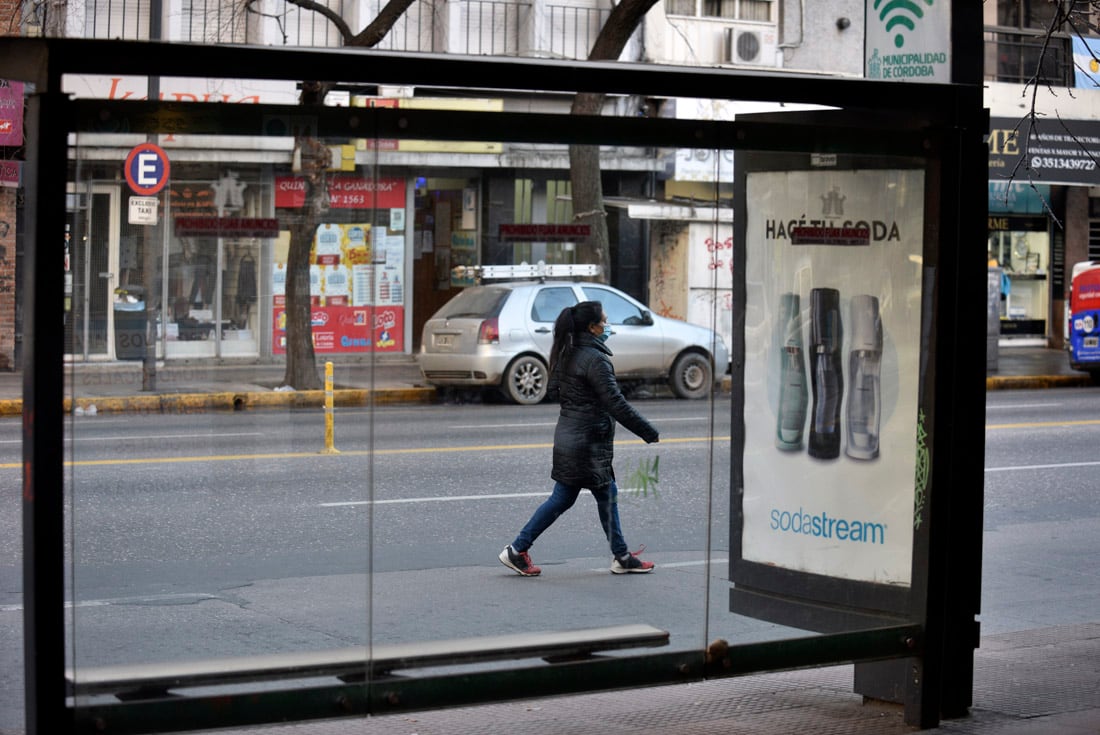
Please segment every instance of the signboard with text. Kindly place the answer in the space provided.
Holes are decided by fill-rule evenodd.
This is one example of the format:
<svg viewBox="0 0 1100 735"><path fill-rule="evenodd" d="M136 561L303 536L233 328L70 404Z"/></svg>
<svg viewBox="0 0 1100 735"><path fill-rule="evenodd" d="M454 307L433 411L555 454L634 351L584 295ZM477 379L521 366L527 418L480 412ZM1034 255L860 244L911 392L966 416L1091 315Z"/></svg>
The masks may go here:
<svg viewBox="0 0 1100 735"><path fill-rule="evenodd" d="M902 2L882 0L865 0L865 41L864 72L866 78L893 82L951 83L951 3L946 0L923 0L919 2Z"/></svg>
<svg viewBox="0 0 1100 735"><path fill-rule="evenodd" d="M1100 121L1049 119L1036 119L1033 124L1018 118L991 118L989 138L989 181L1014 181L1024 183L1100 186Z"/></svg>
<svg viewBox="0 0 1100 735"><path fill-rule="evenodd" d="M405 180L401 178L381 178L375 179L352 175L331 175L327 177L330 208L343 209L381 209L404 208L406 204L406 191ZM277 176L275 180L275 206L279 208L300 208L304 205L306 181L302 178L294 176Z"/></svg>

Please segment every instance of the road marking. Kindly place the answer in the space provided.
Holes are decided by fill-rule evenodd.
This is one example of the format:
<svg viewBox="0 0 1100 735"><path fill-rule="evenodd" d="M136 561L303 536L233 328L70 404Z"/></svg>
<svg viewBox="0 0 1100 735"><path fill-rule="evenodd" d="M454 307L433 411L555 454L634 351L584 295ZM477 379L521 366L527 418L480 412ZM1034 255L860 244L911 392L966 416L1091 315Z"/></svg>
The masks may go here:
<svg viewBox="0 0 1100 735"><path fill-rule="evenodd" d="M552 449L553 444L548 442L521 444L478 445L455 447L425 447L394 449L356 450L341 450L339 454L322 454L320 450L307 452L161 457L65 461L64 467L81 467L156 464L171 464L209 462L334 458L477 452L527 450L532 449ZM731 441L729 436L687 437L661 440L660 445L681 444L692 444ZM645 444L641 439L614 442L616 446L640 446ZM22 469L22 464L18 462L0 463L0 469Z"/></svg>
<svg viewBox="0 0 1100 735"><path fill-rule="evenodd" d="M1001 472L1022 470L1059 469L1064 468L1081 467L1100 466L1100 462L1073 462L1072 463L1029 465L985 468L985 472Z"/></svg>
<svg viewBox="0 0 1100 735"><path fill-rule="evenodd" d="M146 434L129 436L125 435L117 436L86 436L82 435L77 437L67 434L64 438L66 442L76 440L81 442L102 441L144 440L159 439L197 439L255 436L263 436L263 432L233 432L231 433L199 433L156 435L150 435ZM8 444L21 443L23 439L0 440L0 444Z"/></svg>
<svg viewBox="0 0 1100 735"><path fill-rule="evenodd" d="M547 497L551 494L547 492L532 492L526 493L492 494L485 495L441 496L375 500L353 501L345 501L322 503L318 504L319 507L338 507L372 505L401 504L435 502L506 499L532 497Z"/></svg>
<svg viewBox="0 0 1100 735"><path fill-rule="evenodd" d="M1040 422L1013 423L1007 424L986 424L986 430L1007 429L1032 428L1048 428L1078 426L1100 425L1100 420L1080 420L1076 421Z"/></svg>

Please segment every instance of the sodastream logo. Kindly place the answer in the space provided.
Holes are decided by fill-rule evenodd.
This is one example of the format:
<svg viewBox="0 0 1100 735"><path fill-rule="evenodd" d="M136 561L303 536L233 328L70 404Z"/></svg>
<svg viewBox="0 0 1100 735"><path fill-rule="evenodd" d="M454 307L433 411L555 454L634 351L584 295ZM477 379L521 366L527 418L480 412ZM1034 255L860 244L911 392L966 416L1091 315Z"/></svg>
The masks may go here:
<svg viewBox="0 0 1100 735"><path fill-rule="evenodd" d="M889 33L900 27L912 32L916 26L916 21L924 17L924 12L920 4L922 2L930 8L935 0L875 0L873 7L878 12L879 18L884 24L885 30ZM899 30L894 37L894 46L899 49L903 48L905 41L905 34Z"/></svg>
<svg viewBox="0 0 1100 735"><path fill-rule="evenodd" d="M774 507L770 513L770 528L775 531L855 543L884 544L886 537L886 525L882 523L858 519L832 517L825 511L811 513L800 507L796 510L780 510Z"/></svg>

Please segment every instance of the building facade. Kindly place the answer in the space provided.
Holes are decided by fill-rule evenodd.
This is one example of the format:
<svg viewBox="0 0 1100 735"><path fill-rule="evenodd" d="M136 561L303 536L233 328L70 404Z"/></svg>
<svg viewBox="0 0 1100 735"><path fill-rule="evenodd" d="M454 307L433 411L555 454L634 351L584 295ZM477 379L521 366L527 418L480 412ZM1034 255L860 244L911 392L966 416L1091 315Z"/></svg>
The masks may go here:
<svg viewBox="0 0 1100 735"><path fill-rule="evenodd" d="M134 137L124 147L85 135L74 144L66 281L66 329L73 361L140 359L152 349L160 359L280 360L285 351L285 280L291 215L302 203L293 120L275 120L288 135L258 139L249 147L213 136ZM327 210L317 225L310 265L315 348L319 355L414 354L421 326L435 310L473 280L456 266L529 262L574 262L576 242L513 237L516 225L574 222L568 152L503 140L493 144L365 139L328 141L332 157ZM1030 69L1038 69L1044 90L1036 102L1040 137L1056 119L1069 121L1077 144L1100 138L1099 74L1088 74L1088 44L1062 28L1040 58L1046 12L1017 0L987 5L987 106L991 109L990 237L985 247L1007 272L1002 338L1061 345L1066 269L1079 260L1100 258L1100 175L1082 163L1071 178L1015 163L1023 158ZM637 150L601 150L613 283L665 315L731 328L729 305L732 164L713 151ZM843 0L825 6L780 0L663 0L653 7L625 50L621 61L752 68L855 77L864 76L868 3ZM97 0L82 4L20 4L10 14L9 33L265 45L338 46L344 42L333 24L285 0L198 7L180 0ZM611 9L591 0L569 3L418 0L376 47L385 50L572 59L585 58ZM300 89L288 83L80 76L65 81L76 96L234 104L297 103ZM20 367L18 142L11 139L2 149L11 170L0 186L0 370ZM327 104L448 109L565 111L572 100L562 97L458 99L441 89L333 89ZM703 105L678 99L608 99L604 114L726 119L771 108L765 105ZM330 0L326 5L358 30L377 15L380 0ZM159 156L171 172L156 190L133 176L158 175ZM1073 62L1074 43L1085 46L1083 77ZM371 334L359 336L368 317Z"/></svg>

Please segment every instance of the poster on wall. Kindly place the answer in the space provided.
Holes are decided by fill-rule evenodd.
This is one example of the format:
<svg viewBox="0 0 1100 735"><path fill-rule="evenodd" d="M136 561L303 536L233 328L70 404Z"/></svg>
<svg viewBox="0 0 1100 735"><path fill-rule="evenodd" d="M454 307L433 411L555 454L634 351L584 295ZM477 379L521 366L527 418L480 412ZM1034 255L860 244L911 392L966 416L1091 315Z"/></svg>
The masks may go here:
<svg viewBox="0 0 1100 735"><path fill-rule="evenodd" d="M740 559L768 567L880 585L909 586L913 552L922 276L924 175L922 170L835 170L754 171L746 174L745 261L744 449L742 463L743 496Z"/></svg>
<svg viewBox="0 0 1100 735"><path fill-rule="evenodd" d="M404 352L404 234L387 234L387 229L364 223L341 224L321 223L315 233L310 258L311 319L314 349L318 353ZM273 265L273 353L285 355L286 347L286 264L278 261Z"/></svg>

